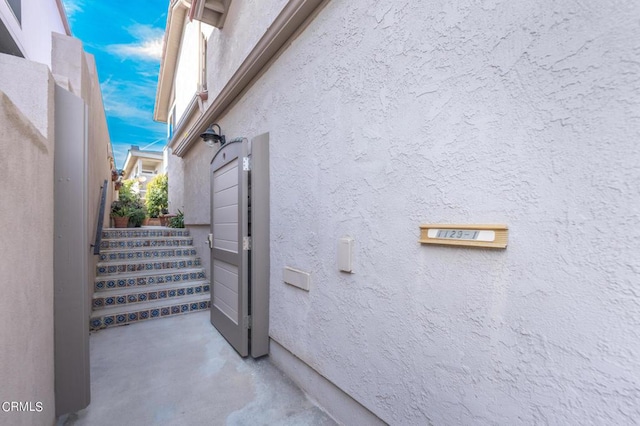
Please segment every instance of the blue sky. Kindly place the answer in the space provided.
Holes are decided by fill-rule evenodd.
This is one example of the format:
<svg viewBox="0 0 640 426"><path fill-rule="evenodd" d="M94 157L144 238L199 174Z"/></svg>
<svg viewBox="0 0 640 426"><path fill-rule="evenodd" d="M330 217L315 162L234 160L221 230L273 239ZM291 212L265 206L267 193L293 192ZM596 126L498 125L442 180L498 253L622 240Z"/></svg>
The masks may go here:
<svg viewBox="0 0 640 426"><path fill-rule="evenodd" d="M162 46L162 39L167 18L168 0L63 0L72 31L73 36L82 40L86 51L95 55L109 130L117 167L122 168L128 150L131 145L138 145L141 149L161 150L166 143L166 124L153 122L153 110Z"/></svg>

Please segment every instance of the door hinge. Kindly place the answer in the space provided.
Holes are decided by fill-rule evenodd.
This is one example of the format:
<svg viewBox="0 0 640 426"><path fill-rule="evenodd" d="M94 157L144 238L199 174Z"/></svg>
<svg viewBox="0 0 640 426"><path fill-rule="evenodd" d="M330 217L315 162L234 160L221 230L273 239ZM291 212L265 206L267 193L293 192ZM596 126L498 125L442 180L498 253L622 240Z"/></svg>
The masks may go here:
<svg viewBox="0 0 640 426"><path fill-rule="evenodd" d="M244 317L244 328L249 329L253 328L252 327L252 316L250 315Z"/></svg>
<svg viewBox="0 0 640 426"><path fill-rule="evenodd" d="M243 171L250 171L251 169L251 165L250 158L248 157L243 157Z"/></svg>
<svg viewBox="0 0 640 426"><path fill-rule="evenodd" d="M252 238L250 237L243 237L243 250L251 250L252 248Z"/></svg>

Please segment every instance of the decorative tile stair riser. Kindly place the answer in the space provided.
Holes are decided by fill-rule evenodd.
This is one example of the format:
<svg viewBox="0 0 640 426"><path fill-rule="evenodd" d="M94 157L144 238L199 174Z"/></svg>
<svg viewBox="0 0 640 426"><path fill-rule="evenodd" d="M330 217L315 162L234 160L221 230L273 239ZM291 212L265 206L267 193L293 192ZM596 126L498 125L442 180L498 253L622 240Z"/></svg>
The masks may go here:
<svg viewBox="0 0 640 426"><path fill-rule="evenodd" d="M93 312L90 319L90 329L94 330L146 320L210 309L210 286L187 229L157 228L123 229L105 229L98 260L92 305Z"/></svg>
<svg viewBox="0 0 640 426"><path fill-rule="evenodd" d="M200 259L194 257L189 258L173 258L176 260L164 259L156 261L145 261L147 262L134 261L122 263L108 262L100 262L96 267L96 274L101 276L115 274L143 271L155 271L172 269L182 269L200 266Z"/></svg>
<svg viewBox="0 0 640 426"><path fill-rule="evenodd" d="M101 240L101 250L131 249L132 248L161 248L184 247L190 247L193 243L193 239L190 237L157 237L159 238L137 239L128 239L124 238Z"/></svg>
<svg viewBox="0 0 640 426"><path fill-rule="evenodd" d="M129 261L145 259L145 260L163 258L196 256L196 250L192 248L170 248L166 249L126 250L109 251L103 250L99 256L99 262L124 261L130 260Z"/></svg>

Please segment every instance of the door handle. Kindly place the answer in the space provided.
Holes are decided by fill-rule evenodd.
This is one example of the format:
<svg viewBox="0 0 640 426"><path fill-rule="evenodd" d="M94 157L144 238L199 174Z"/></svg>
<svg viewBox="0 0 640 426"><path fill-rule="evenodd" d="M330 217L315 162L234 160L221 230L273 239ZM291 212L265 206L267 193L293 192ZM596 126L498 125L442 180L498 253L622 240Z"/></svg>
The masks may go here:
<svg viewBox="0 0 640 426"><path fill-rule="evenodd" d="M213 234L208 234L207 238L207 242L209 246L210 249L213 249Z"/></svg>

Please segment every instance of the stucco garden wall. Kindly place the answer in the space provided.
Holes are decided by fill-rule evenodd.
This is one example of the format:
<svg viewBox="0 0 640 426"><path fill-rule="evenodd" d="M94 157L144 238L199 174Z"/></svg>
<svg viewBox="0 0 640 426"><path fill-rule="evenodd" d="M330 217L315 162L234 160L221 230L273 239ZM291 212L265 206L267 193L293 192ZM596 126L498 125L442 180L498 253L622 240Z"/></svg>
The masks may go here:
<svg viewBox="0 0 640 426"><path fill-rule="evenodd" d="M0 300L0 383L0 424L23 425L52 425L55 419L54 392L53 285L53 246L54 236L53 209L54 205L53 178L54 143L53 98L54 82L46 66L14 57L0 54L0 152L0 168L3 172L3 180L0 186L0 233L2 237L0 248L0 272L3 296ZM4 402L17 402L28 403L28 411L13 411Z"/></svg>
<svg viewBox="0 0 640 426"><path fill-rule="evenodd" d="M638 293L640 193L639 104L640 78L637 19L640 9L636 2L593 1L574 3L545 1L425 2L332 1L220 121L227 137L269 134L271 145L271 278L270 333L273 339L388 423L397 424L627 424L640 417L640 345L637 333L640 316ZM438 223L506 223L510 231L508 249L496 251L419 245L419 224ZM355 274L337 272L336 244L342 235L355 238ZM209 157L195 154L185 160L185 180L207 186ZM282 270L287 265L312 273L311 291L305 292L283 283ZM185 214L206 217L209 199L187 195L194 187L185 185ZM233 49L219 49L217 55L234 53Z"/></svg>

